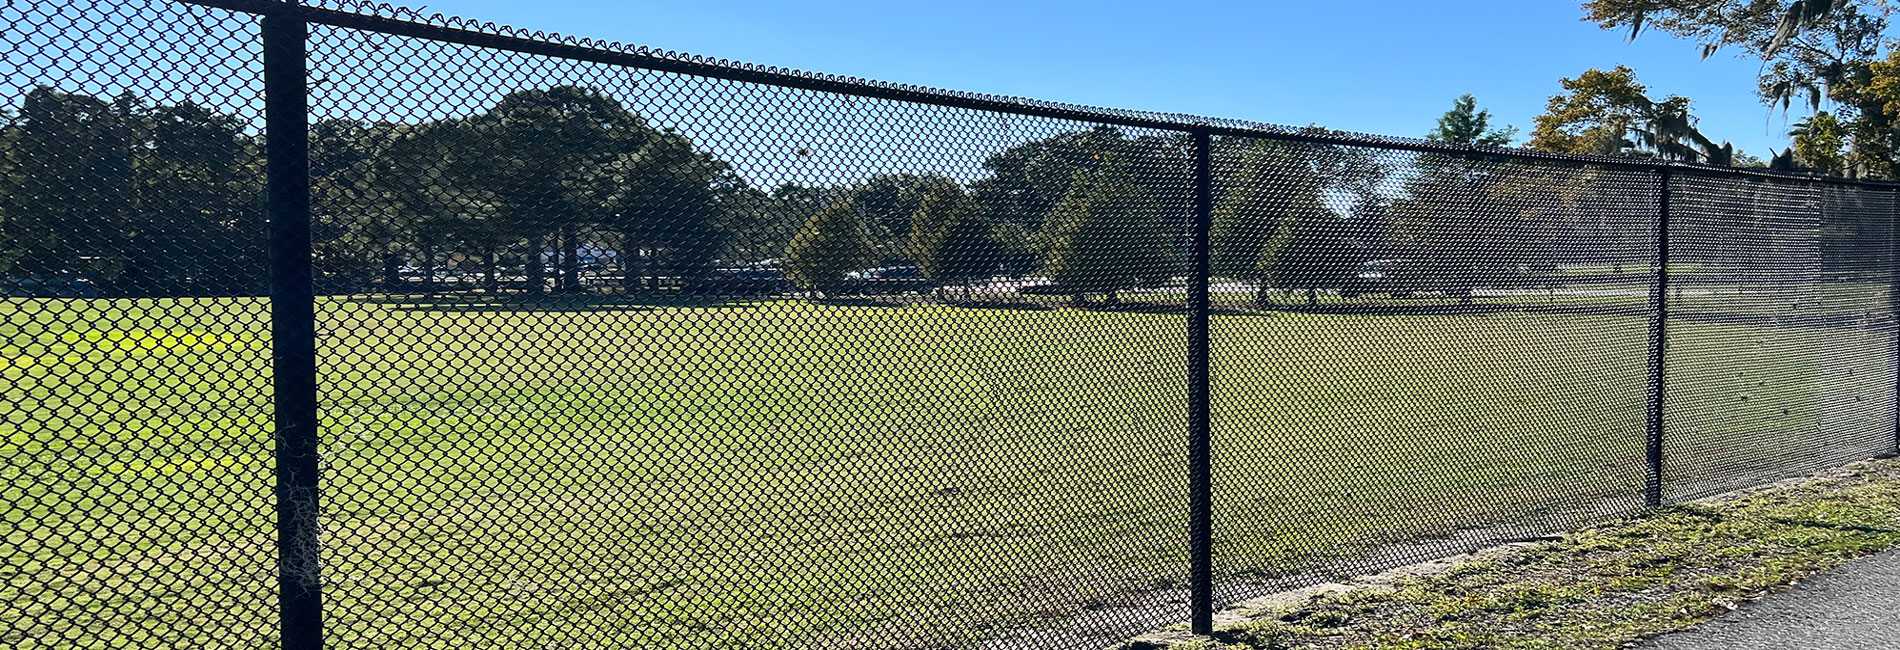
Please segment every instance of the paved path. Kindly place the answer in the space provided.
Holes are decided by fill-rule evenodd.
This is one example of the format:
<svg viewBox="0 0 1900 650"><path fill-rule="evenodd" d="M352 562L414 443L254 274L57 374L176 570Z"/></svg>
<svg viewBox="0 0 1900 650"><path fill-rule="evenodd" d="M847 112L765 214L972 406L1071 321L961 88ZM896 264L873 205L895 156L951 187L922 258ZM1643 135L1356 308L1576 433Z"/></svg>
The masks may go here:
<svg viewBox="0 0 1900 650"><path fill-rule="evenodd" d="M1638 647L1650 650L1752 650L1763 649L1838 650L1885 650L1900 648L1900 551L1889 551L1869 558L1861 559L1805 581L1792 590L1756 601L1697 629L1661 637Z"/></svg>

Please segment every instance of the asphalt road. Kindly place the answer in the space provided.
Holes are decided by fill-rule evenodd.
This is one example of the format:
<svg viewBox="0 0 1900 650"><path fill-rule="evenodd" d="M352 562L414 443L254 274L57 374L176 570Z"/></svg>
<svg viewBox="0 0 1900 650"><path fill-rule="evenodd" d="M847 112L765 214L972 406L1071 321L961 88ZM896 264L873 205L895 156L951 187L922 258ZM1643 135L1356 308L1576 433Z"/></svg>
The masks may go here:
<svg viewBox="0 0 1900 650"><path fill-rule="evenodd" d="M1662 636L1638 647L1650 650L1751 650L1760 649L1847 650L1900 649L1900 551L1891 551L1862 559L1802 582L1792 590L1756 601L1694 630Z"/></svg>

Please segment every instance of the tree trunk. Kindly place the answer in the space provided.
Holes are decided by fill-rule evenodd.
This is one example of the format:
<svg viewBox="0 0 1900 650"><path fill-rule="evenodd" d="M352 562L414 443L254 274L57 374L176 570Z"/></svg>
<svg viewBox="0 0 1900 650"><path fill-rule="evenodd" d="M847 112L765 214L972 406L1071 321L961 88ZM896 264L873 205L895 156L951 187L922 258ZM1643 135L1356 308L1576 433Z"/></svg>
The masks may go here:
<svg viewBox="0 0 1900 650"><path fill-rule="evenodd" d="M424 294L433 294L436 290L434 273L436 269L435 258L433 247L424 245L422 253L423 261L421 267L423 277L421 287Z"/></svg>
<svg viewBox="0 0 1900 650"><path fill-rule="evenodd" d="M568 293L580 293L582 289L579 278L578 235L572 225L563 228L562 236L561 267L561 276L559 282L562 291Z"/></svg>
<svg viewBox="0 0 1900 650"><path fill-rule="evenodd" d="M524 271L526 278L526 293L530 296L542 296L545 292L545 263L543 259L544 239L541 234L537 233L527 237L526 248L526 261L524 265Z"/></svg>
<svg viewBox="0 0 1900 650"><path fill-rule="evenodd" d="M662 288L662 284L660 275L664 267L660 263L660 258L657 247L655 248L651 257L644 264L646 272L643 275L647 290L658 290Z"/></svg>
<svg viewBox="0 0 1900 650"><path fill-rule="evenodd" d="M390 293L402 292L405 288L399 273L399 257L393 253L386 253L383 257L382 273L384 290Z"/></svg>
<svg viewBox="0 0 1900 650"><path fill-rule="evenodd" d="M489 248L484 251L484 292L490 295L498 294L499 286L497 274L496 250Z"/></svg>
<svg viewBox="0 0 1900 650"><path fill-rule="evenodd" d="M1270 295L1270 288L1268 284L1265 280L1261 280L1256 286L1253 300L1256 306L1263 308L1271 306Z"/></svg>
<svg viewBox="0 0 1900 650"><path fill-rule="evenodd" d="M1309 307L1318 307L1317 296L1317 288L1309 288L1307 291L1307 303Z"/></svg>
<svg viewBox="0 0 1900 650"><path fill-rule="evenodd" d="M645 271L640 247L628 237L618 254L623 275L621 283L624 290L631 294L644 288L644 277Z"/></svg>

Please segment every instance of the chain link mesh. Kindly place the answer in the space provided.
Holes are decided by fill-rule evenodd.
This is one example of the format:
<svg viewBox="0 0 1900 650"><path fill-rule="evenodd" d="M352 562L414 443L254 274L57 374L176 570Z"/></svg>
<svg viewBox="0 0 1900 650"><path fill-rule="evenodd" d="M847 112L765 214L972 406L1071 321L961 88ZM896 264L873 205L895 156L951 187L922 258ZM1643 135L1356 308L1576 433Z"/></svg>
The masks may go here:
<svg viewBox="0 0 1900 650"><path fill-rule="evenodd" d="M535 33L343 0L309 9L309 178L318 360L323 626L327 647L1101 648L1190 617L1190 410L1204 398L1212 416L1215 603L1449 554L1640 509L1655 478L1669 501L1693 498L1895 450L1895 189L1880 185L1422 143L1412 140L954 93L768 68ZM7 383L1 409L0 640L19 648L279 647L275 544L270 273L267 257L259 13L292 14L266 0L72 2L1 7L0 335ZM1211 383L1202 394L1189 377L1196 233L1208 234ZM1195 133L1210 132L1211 196L1197 194ZM1212 206L1209 231L1197 231L1199 196ZM1645 444L1659 435L1663 462L1652 469Z"/></svg>
<svg viewBox="0 0 1900 650"><path fill-rule="evenodd" d="M1832 185L1687 173L1678 177L1673 197L1671 245L1674 267L1669 290L1676 306L1669 344L1665 483L1673 499L1695 498L1894 450L1893 235L1897 206L1894 188Z"/></svg>
<svg viewBox="0 0 1900 650"><path fill-rule="evenodd" d="M459 644L816 647L915 647L975 639L1002 625L1041 640L1040 624L1180 584L1181 549L1155 530L1180 530L1183 315L1178 269L1187 195L1182 137L657 73L325 27L312 35L318 139L319 272L332 290L321 306L327 562L349 575L327 590L335 642L347 647ZM1065 293L1043 293L992 231L1053 232L1087 228L1088 263L1147 263L1076 310ZM1064 631L1108 643L1181 614L1177 603L1159 617L1107 611ZM1066 148L1062 162L1010 154L1012 145L1035 140ZM985 195L1069 203L1026 211L982 201ZM390 52L404 67L364 66L359 52ZM1031 183L1070 184L1066 192L1021 196Z"/></svg>
<svg viewBox="0 0 1900 650"><path fill-rule="evenodd" d="M254 127L259 116L257 18L176 3L11 3L0 6L0 115L5 121L0 140L0 381L0 562L0 645L17 648L249 647L271 645L275 628L271 499L269 324L260 205L261 164Z"/></svg>
<svg viewBox="0 0 1900 650"><path fill-rule="evenodd" d="M1229 600L1286 588L1316 575L1353 575L1527 536L1642 505L1651 293L1654 289L1659 182L1656 173L1594 166L1245 140L1216 147L1213 246L1216 301L1230 311L1213 317L1217 554Z"/></svg>

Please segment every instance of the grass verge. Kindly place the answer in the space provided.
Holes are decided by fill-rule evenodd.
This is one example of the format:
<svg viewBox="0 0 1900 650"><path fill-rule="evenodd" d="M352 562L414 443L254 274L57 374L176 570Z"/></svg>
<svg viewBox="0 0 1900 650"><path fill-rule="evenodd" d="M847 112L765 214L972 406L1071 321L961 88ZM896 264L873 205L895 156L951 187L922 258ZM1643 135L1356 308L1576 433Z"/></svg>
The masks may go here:
<svg viewBox="0 0 1900 650"><path fill-rule="evenodd" d="M1745 491L1720 499L1669 507L1543 541L1495 548L1431 572L1386 579L1374 578L1344 589L1324 590L1290 604L1243 606L1235 613L1246 620L1224 625L1212 639L1170 644L1136 641L1130 648L1156 647L1241 650L1346 649L1614 649L1656 635L1691 628L1815 573L1832 569L1851 560L1900 545L1900 459L1861 462L1808 480Z"/></svg>

